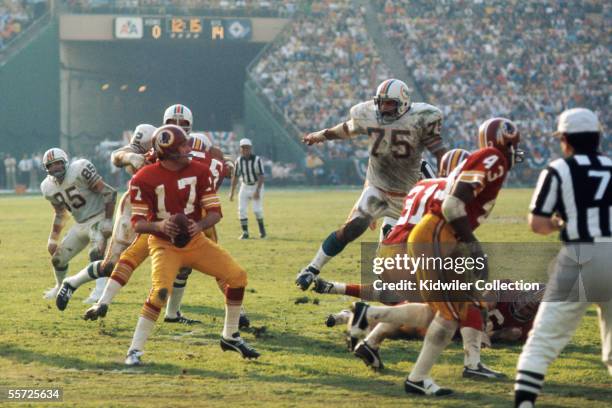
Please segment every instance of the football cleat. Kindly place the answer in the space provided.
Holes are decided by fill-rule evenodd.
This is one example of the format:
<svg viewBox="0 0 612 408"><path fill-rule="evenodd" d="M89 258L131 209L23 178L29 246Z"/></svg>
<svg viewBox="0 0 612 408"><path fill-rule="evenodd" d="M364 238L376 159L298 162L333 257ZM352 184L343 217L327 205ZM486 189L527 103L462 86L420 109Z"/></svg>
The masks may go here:
<svg viewBox="0 0 612 408"><path fill-rule="evenodd" d="M303 291L306 291L315 279L319 274L319 270L318 270L312 266L308 266L298 273L295 282L298 287Z"/></svg>
<svg viewBox="0 0 612 408"><path fill-rule="evenodd" d="M222 337L220 341L220 346L223 351L232 351L240 353L243 358L253 359L257 359L260 355L255 349L250 346L241 338L239 333L237 332L232 335L232 339L229 339Z"/></svg>
<svg viewBox="0 0 612 408"><path fill-rule="evenodd" d="M334 283L325 280L317 277L314 281L314 285L313 290L318 293L323 294L329 294L334 287Z"/></svg>
<svg viewBox="0 0 612 408"><path fill-rule="evenodd" d="M54 287L46 290L43 296L44 299L48 300L56 298L57 295L60 289L60 286L58 285Z"/></svg>
<svg viewBox="0 0 612 408"><path fill-rule="evenodd" d="M239 321L239 329L245 329L250 327L250 320L246 314L240 314Z"/></svg>
<svg viewBox="0 0 612 408"><path fill-rule="evenodd" d="M98 319L99 318L104 318L106 315L108 311L108 304L102 304L96 303L86 311L83 317L84 320L89 320L93 321Z"/></svg>
<svg viewBox="0 0 612 408"><path fill-rule="evenodd" d="M200 320L192 319L186 317L182 315L179 310L179 312L177 312L177 317L173 318L167 317L164 318L164 322L169 323L176 323L188 325L198 324L202 323Z"/></svg>
<svg viewBox="0 0 612 408"><path fill-rule="evenodd" d="M129 366L139 366L143 364L141 358L142 357L144 353L142 351L136 350L129 350L125 360L125 364Z"/></svg>
<svg viewBox="0 0 612 408"><path fill-rule="evenodd" d="M360 358L367 366L372 368L375 370L380 370L384 369L384 365L381 359L377 349L370 347L364 340L355 347L354 351L354 355Z"/></svg>
<svg viewBox="0 0 612 408"><path fill-rule="evenodd" d="M237 238L240 240L244 240L249 239L249 234L244 232Z"/></svg>
<svg viewBox="0 0 612 408"><path fill-rule="evenodd" d="M56 304L57 308L61 311L65 310L76 288L72 287L68 282L64 282L56 297Z"/></svg>
<svg viewBox="0 0 612 408"><path fill-rule="evenodd" d="M414 382L407 379L404 384L406 393L421 395L434 396L443 396L452 394L454 392L450 389L442 388L435 384L431 378L426 379L418 382Z"/></svg>
<svg viewBox="0 0 612 408"><path fill-rule="evenodd" d="M506 375L500 372L491 369L479 362L477 368L473 369L466 366L464 368L462 377L467 378L492 378L499 379L506 378Z"/></svg>
<svg viewBox="0 0 612 408"><path fill-rule="evenodd" d="M348 322L352 315L351 311L347 309L340 311L339 313L331 314L328 317L326 321L326 326L329 327L333 327L340 324L344 324Z"/></svg>

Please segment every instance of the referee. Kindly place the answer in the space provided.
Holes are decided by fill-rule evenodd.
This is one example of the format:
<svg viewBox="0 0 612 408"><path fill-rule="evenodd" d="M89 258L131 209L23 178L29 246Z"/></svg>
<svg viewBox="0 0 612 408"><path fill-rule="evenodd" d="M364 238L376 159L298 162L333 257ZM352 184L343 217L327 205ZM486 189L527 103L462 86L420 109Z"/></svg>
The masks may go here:
<svg viewBox="0 0 612 408"><path fill-rule="evenodd" d="M253 199L253 211L255 215L259 226L260 238L265 238L266 234L263 217L263 191L264 177L263 166L260 157L252 154L252 143L248 138L244 138L239 141L241 156L235 161L235 170L233 174L229 200L233 201L235 189L240 177L242 183L239 192L238 212L243 234L238 239L249 239L247 211L249 201Z"/></svg>
<svg viewBox="0 0 612 408"><path fill-rule="evenodd" d="M557 257L554 271L549 280L544 297L536 316L532 330L519 358L515 386L515 407L532 407L542 387L547 368L559 354L571 338L587 308L593 303L597 304L602 343L602 358L612 376L612 248L611 220L612 216L612 160L598 151L603 134L597 116L591 111L582 107L564 111L560 116L555 136L559 137L564 158L553 161L541 174L530 206L529 225L534 232L545 235L557 231L561 232L560 237L564 244Z"/></svg>

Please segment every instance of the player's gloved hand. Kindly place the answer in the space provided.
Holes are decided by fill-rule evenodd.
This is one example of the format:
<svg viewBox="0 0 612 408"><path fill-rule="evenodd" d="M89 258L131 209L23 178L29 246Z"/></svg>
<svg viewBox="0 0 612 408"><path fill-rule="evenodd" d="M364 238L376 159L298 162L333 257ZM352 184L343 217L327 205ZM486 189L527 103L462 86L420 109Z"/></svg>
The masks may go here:
<svg viewBox="0 0 612 408"><path fill-rule="evenodd" d="M303 137L302 141L307 145L311 145L324 142L326 139L324 135L325 130L321 130L321 131L314 132L307 135Z"/></svg>
<svg viewBox="0 0 612 408"><path fill-rule="evenodd" d="M480 279L487 281L489 276L488 261L482 248L478 241L474 241L469 243L470 252L471 256L474 261L479 260L483 262L475 262L476 265L484 264L484 267L480 269L478 266L474 269L475 276Z"/></svg>
<svg viewBox="0 0 612 408"><path fill-rule="evenodd" d="M158 230L171 238L174 238L178 233L179 235L180 230L179 226L173 222L168 219L164 219L166 220L160 221L158 224Z"/></svg>
<svg viewBox="0 0 612 408"><path fill-rule="evenodd" d="M140 169L145 163L145 159L144 155L139 154L135 153L129 153L127 154L126 155L126 159L131 166L135 169Z"/></svg>
<svg viewBox="0 0 612 408"><path fill-rule="evenodd" d="M109 238L112 234L113 227L113 223L112 219L105 218L105 219L101 221L100 227L100 231L105 238Z"/></svg>
<svg viewBox="0 0 612 408"><path fill-rule="evenodd" d="M201 225L198 223L190 219L189 222L188 230L191 237L193 237L198 234L202 231Z"/></svg>

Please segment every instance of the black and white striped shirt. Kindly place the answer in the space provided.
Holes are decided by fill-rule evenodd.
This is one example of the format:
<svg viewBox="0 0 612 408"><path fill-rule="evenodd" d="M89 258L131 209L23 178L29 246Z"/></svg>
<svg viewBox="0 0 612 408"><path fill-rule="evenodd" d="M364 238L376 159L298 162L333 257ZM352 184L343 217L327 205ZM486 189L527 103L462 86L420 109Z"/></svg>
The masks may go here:
<svg viewBox="0 0 612 408"><path fill-rule="evenodd" d="M612 230L611 224L612 214L612 158L599 154L586 155L578 154L567 158L555 160L541 173L531 202L530 209L532 214L549 217L556 211L565 222L565 226L561 233L561 239L566 242L591 242L610 239Z"/></svg>
<svg viewBox="0 0 612 408"><path fill-rule="evenodd" d="M263 166L260 157L255 155L251 155L245 158L246 157L241 156L236 160L235 165L235 176L241 178L242 182L248 185L253 185L257 183L259 176L262 176L264 174L263 170Z"/></svg>

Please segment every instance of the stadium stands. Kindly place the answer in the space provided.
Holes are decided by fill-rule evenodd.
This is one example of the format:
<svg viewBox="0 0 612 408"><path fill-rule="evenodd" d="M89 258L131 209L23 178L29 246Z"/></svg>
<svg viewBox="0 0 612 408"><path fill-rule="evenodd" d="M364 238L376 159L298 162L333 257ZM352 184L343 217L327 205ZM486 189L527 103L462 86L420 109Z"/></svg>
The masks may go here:
<svg viewBox="0 0 612 408"><path fill-rule="evenodd" d="M425 0L378 0L379 19L385 28L387 38L396 45L426 100L442 108L445 115L445 133L455 147L473 148L475 126L487 117L499 115L513 118L521 127L531 169L523 168L522 178L533 179L536 168L540 168L552 156L558 155L557 146L550 135L556 116L567 107L585 106L598 110L610 104L609 64L612 4L597 0L552 2L537 0L472 0L433 2ZM598 111L604 126L609 129L612 122L611 111L605 109Z"/></svg>
<svg viewBox="0 0 612 408"><path fill-rule="evenodd" d="M65 2L71 12L82 13L112 13L135 14L150 14L199 15L232 16L284 17L293 15L298 7L299 0L66 0Z"/></svg>
<svg viewBox="0 0 612 408"><path fill-rule="evenodd" d="M24 30L47 11L48 5L48 1L38 0L26 0L22 1L8 0L0 0L0 52L7 48Z"/></svg>
<svg viewBox="0 0 612 408"><path fill-rule="evenodd" d="M313 1L306 13L297 17L289 28L267 51L255 65L250 74L259 85L270 102L283 112L286 119L297 126L299 131L305 133L334 125L346 119L351 106L360 101L371 98L378 83L390 75L389 71L379 58L364 26L363 11L347 0L332 1ZM363 139L353 142L330 142L321 151L323 158L347 158L367 154Z"/></svg>

